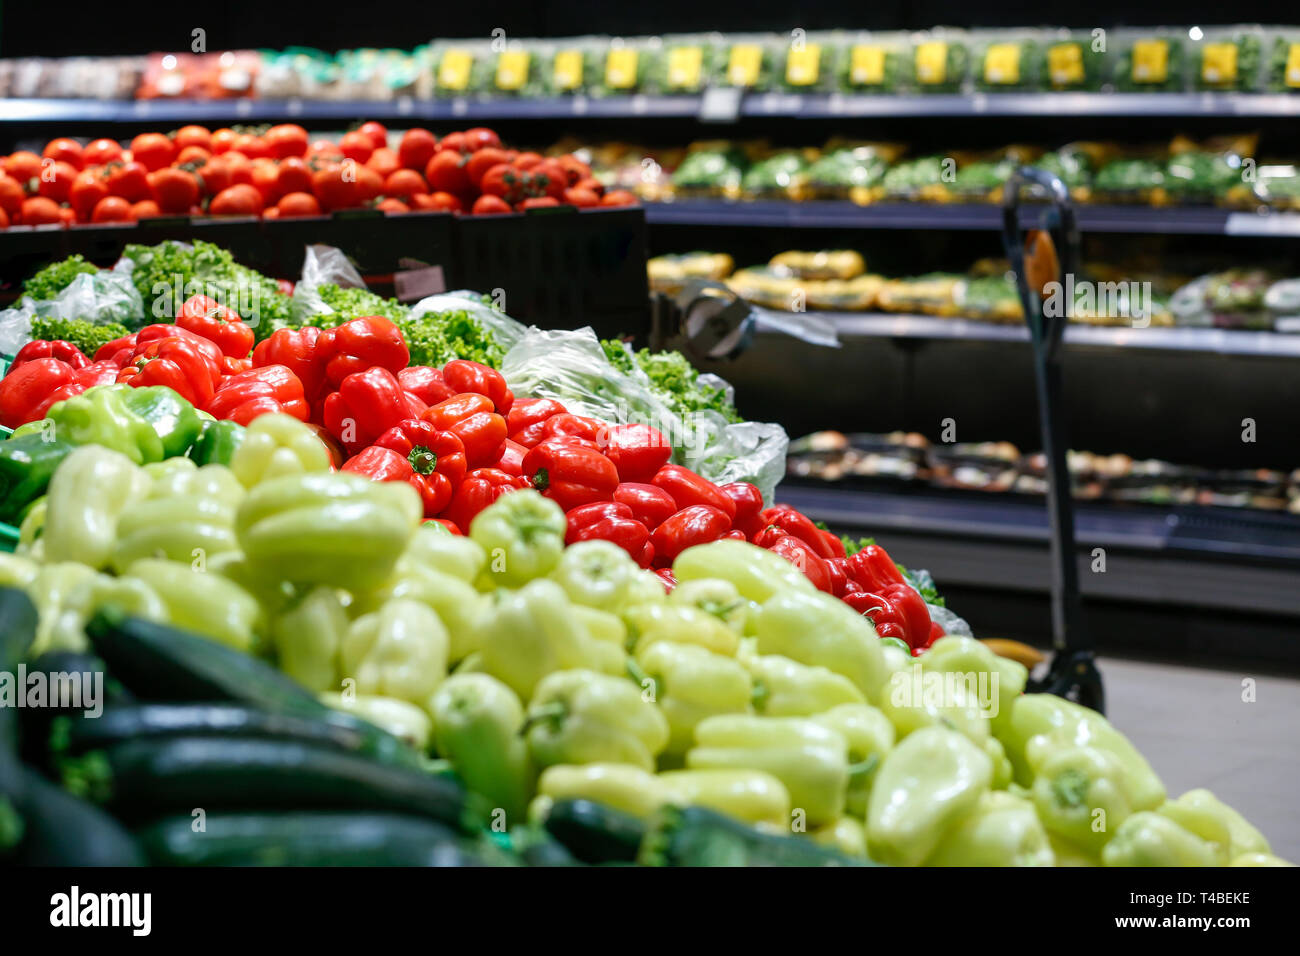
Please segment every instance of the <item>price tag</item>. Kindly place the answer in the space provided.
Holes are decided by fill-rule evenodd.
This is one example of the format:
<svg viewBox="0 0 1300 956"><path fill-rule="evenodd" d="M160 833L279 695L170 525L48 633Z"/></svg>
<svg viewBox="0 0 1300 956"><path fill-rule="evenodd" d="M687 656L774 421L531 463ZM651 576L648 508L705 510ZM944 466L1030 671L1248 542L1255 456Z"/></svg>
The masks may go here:
<svg viewBox="0 0 1300 956"><path fill-rule="evenodd" d="M465 90L469 82L473 60L472 55L467 51L455 49L450 49L444 53L439 67L438 84L441 88L456 90Z"/></svg>
<svg viewBox="0 0 1300 956"><path fill-rule="evenodd" d="M1143 40L1135 42L1133 49L1131 78L1134 83L1162 83L1166 81L1168 73L1168 42L1163 40Z"/></svg>
<svg viewBox="0 0 1300 956"><path fill-rule="evenodd" d="M761 71L763 51L759 45L743 44L732 47L729 54L727 77L730 85L748 88L756 85Z"/></svg>
<svg viewBox="0 0 1300 956"><path fill-rule="evenodd" d="M572 91L582 86L583 72L583 53L579 50L566 50L558 52L555 56L553 66L553 81L556 89L562 91Z"/></svg>
<svg viewBox="0 0 1300 956"><path fill-rule="evenodd" d="M986 51L984 63L984 79L990 85L1013 85L1019 83L1020 45L1015 43L1005 43L1003 44L991 44Z"/></svg>
<svg viewBox="0 0 1300 956"><path fill-rule="evenodd" d="M1048 50L1048 68L1051 85L1059 87L1076 85L1085 81L1081 46L1075 42L1052 45Z"/></svg>
<svg viewBox="0 0 1300 956"><path fill-rule="evenodd" d="M588 111L588 98L583 94L578 94L573 97L572 104L572 111L574 115L585 115Z"/></svg>
<svg viewBox="0 0 1300 956"><path fill-rule="evenodd" d="M397 300L404 302L417 301L432 295L440 294L446 291L446 284L442 266L435 265L394 272L394 284Z"/></svg>
<svg viewBox="0 0 1300 956"><path fill-rule="evenodd" d="M286 111L289 116L297 117L303 113L304 106L300 98L294 97L286 101Z"/></svg>
<svg viewBox="0 0 1300 956"><path fill-rule="evenodd" d="M881 46L857 45L852 48L850 56L850 81L852 85L865 86L877 86L884 82L886 51Z"/></svg>
<svg viewBox="0 0 1300 956"><path fill-rule="evenodd" d="M946 67L948 46L946 42L931 41L917 45L915 52L915 71L917 81L924 85L935 85L944 83L946 79Z"/></svg>
<svg viewBox="0 0 1300 956"><path fill-rule="evenodd" d="M608 54L606 62L606 85L613 89L628 89L634 87L637 82L638 51L627 47L618 49L611 49Z"/></svg>
<svg viewBox="0 0 1300 956"><path fill-rule="evenodd" d="M498 58L495 82L498 89L510 91L516 91L522 88L527 80L530 63L530 54L526 51L503 51Z"/></svg>
<svg viewBox="0 0 1300 956"><path fill-rule="evenodd" d="M468 100L464 97L457 97L452 99L451 106L453 115L458 117L465 116L468 112Z"/></svg>
<svg viewBox="0 0 1300 956"><path fill-rule="evenodd" d="M396 101L397 113L401 116L410 116L414 111L414 101L412 97L408 95L402 95Z"/></svg>
<svg viewBox="0 0 1300 956"><path fill-rule="evenodd" d="M1300 88L1300 43L1293 43L1289 45L1286 65L1285 80L1286 85L1291 88Z"/></svg>
<svg viewBox="0 0 1300 956"><path fill-rule="evenodd" d="M235 101L235 109L236 115L242 118L250 116L253 111L253 104L252 100L245 98L240 98Z"/></svg>
<svg viewBox="0 0 1300 956"><path fill-rule="evenodd" d="M744 90L734 87L711 87L706 89L702 95L699 116L700 122L721 123L733 123L738 119Z"/></svg>
<svg viewBox="0 0 1300 956"><path fill-rule="evenodd" d="M676 47L669 51L667 65L667 87L672 90L696 90L700 87L703 61L703 50L699 47Z"/></svg>
<svg viewBox="0 0 1300 956"><path fill-rule="evenodd" d="M815 44L807 44L801 48L790 50L787 58L786 75L786 81L792 86L810 86L815 84L818 79L821 47Z"/></svg>
<svg viewBox="0 0 1300 956"><path fill-rule="evenodd" d="M1238 49L1236 43L1214 43L1205 45L1202 54L1202 80L1209 85L1233 85L1237 77L1237 57Z"/></svg>

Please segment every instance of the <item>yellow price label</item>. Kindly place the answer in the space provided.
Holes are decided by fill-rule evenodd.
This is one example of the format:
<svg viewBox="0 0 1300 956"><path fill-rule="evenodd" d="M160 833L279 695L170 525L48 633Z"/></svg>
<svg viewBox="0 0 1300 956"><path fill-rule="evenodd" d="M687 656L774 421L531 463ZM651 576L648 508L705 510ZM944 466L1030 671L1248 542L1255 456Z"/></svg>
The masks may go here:
<svg viewBox="0 0 1300 956"><path fill-rule="evenodd" d="M1013 85L1019 82L1020 72L1020 45L1015 43L991 44L986 51L984 62L984 79L990 85Z"/></svg>
<svg viewBox="0 0 1300 956"><path fill-rule="evenodd" d="M820 55L821 46L814 44L809 44L797 49L791 49L787 58L786 81L792 86L809 86L816 83L819 75Z"/></svg>
<svg viewBox="0 0 1300 956"><path fill-rule="evenodd" d="M606 65L606 85L613 89L626 89L634 87L637 81L638 50L628 48L621 48L609 50Z"/></svg>
<svg viewBox="0 0 1300 956"><path fill-rule="evenodd" d="M919 44L916 48L915 55L915 68L916 78L919 83L927 85L943 84L946 78L946 67L948 46L946 42L932 41Z"/></svg>
<svg viewBox="0 0 1300 956"><path fill-rule="evenodd" d="M583 53L578 50L564 50L556 53L553 64L553 80L555 88L562 91L570 91L581 87L583 76Z"/></svg>
<svg viewBox="0 0 1300 956"><path fill-rule="evenodd" d="M445 51L439 69L439 86L446 89L463 90L468 87L473 60L472 54L467 51L453 49Z"/></svg>
<svg viewBox="0 0 1300 956"><path fill-rule="evenodd" d="M850 51L850 84L861 86L881 85L884 81L886 51L881 46L855 45Z"/></svg>
<svg viewBox="0 0 1300 956"><path fill-rule="evenodd" d="M1285 84L1289 87L1300 87L1300 43L1293 43L1289 45L1286 66Z"/></svg>
<svg viewBox="0 0 1300 956"><path fill-rule="evenodd" d="M747 44L732 46L729 55L727 77L730 84L734 86L751 87L757 84L762 64L762 50L760 46Z"/></svg>
<svg viewBox="0 0 1300 956"><path fill-rule="evenodd" d="M1079 43L1065 43L1051 46L1048 50L1048 69L1050 82L1053 86L1062 87L1079 84L1084 81L1084 73L1082 49Z"/></svg>
<svg viewBox="0 0 1300 956"><path fill-rule="evenodd" d="M678 47L668 51L667 84L670 89L682 89L693 90L700 87L703 62L703 50L699 47Z"/></svg>
<svg viewBox="0 0 1300 956"><path fill-rule="evenodd" d="M515 91L521 89L527 81L530 63L530 54L525 51L507 51L500 54L498 60L495 81L498 89Z"/></svg>
<svg viewBox="0 0 1300 956"><path fill-rule="evenodd" d="M1133 49L1131 78L1134 83L1164 83L1168 74L1168 42L1163 40L1145 40L1135 42Z"/></svg>
<svg viewBox="0 0 1300 956"><path fill-rule="evenodd" d="M1230 85L1235 83L1237 78L1237 59L1238 49L1236 43L1211 43L1204 46L1202 54L1202 81L1210 85Z"/></svg>

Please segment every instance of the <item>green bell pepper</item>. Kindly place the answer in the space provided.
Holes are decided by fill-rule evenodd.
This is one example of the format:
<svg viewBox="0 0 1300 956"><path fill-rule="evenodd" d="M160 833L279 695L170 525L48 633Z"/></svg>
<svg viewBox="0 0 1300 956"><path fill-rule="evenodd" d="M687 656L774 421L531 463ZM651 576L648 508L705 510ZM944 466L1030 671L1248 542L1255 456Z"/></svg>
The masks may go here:
<svg viewBox="0 0 1300 956"><path fill-rule="evenodd" d="M11 524L17 524L28 505L45 493L56 469L76 446L70 442L54 437L52 433L43 432L28 434L0 442L0 521Z"/></svg>
<svg viewBox="0 0 1300 956"><path fill-rule="evenodd" d="M916 730L887 754L874 779L867 814L868 845L872 860L893 865L915 866L924 863L939 846L947 829L977 806L980 796L988 790L994 773L989 757L965 736L939 725Z"/></svg>
<svg viewBox="0 0 1300 956"><path fill-rule="evenodd" d="M540 769L558 764L627 763L649 771L655 768L655 759L667 746L670 734L668 721L658 707L644 699L640 688L626 679L583 669L553 672L539 681L528 707L525 736L534 761Z"/></svg>
<svg viewBox="0 0 1300 956"><path fill-rule="evenodd" d="M317 691L337 691L340 687L338 669L338 653L351 624L342 595L336 588L317 586L271 617L269 631L280 669L307 688Z"/></svg>
<svg viewBox="0 0 1300 956"><path fill-rule="evenodd" d="M712 652L726 656L734 656L739 648L740 636L716 617L695 607L661 601L627 606L621 614L628 626L629 638L634 654L638 654L653 644L662 641L696 645Z"/></svg>
<svg viewBox="0 0 1300 956"><path fill-rule="evenodd" d="M374 482L353 473L319 471L283 475L265 480L253 487L237 510L235 532L250 569L276 579L308 584L328 584L359 592L380 586L387 580L419 523L423 507L414 488L404 482ZM250 427L250 436L237 454L233 469L238 477L239 457L255 443ZM256 426L270 415L254 420Z"/></svg>
<svg viewBox="0 0 1300 956"><path fill-rule="evenodd" d="M1195 789L1185 793L1176 800L1162 805L1158 811L1170 816L1186 827L1205 836L1196 826L1189 826L1191 819L1187 814L1194 813L1218 819L1228 831L1228 855L1231 861L1244 854L1270 854L1271 850L1268 840L1237 811L1217 799L1208 789Z"/></svg>
<svg viewBox="0 0 1300 956"><path fill-rule="evenodd" d="M411 600L398 598L385 603L378 611L363 615L354 620L339 647L339 669L342 682L353 681L352 689L361 694L376 694L410 702L428 710L434 692L447 675L449 637L439 618L424 604Z"/></svg>
<svg viewBox="0 0 1300 956"><path fill-rule="evenodd" d="M188 458L179 457L144 466L143 470L152 480L152 486L146 496L127 505L118 516L116 542L111 561L119 572L142 557L161 557L180 562L193 562L203 571L210 557L238 549L234 526L237 509L246 492L227 467L217 465L199 467Z"/></svg>
<svg viewBox="0 0 1300 956"><path fill-rule="evenodd" d="M35 561L22 555L0 552L0 587L24 589L35 579L40 569L40 565Z"/></svg>
<svg viewBox="0 0 1300 956"><path fill-rule="evenodd" d="M458 663L480 648L482 637L480 626L490 605L489 598L462 579L430 567L420 566L401 559L389 582L357 599L352 613L374 611L388 601L399 598L414 600L426 605L436 614L447 631L449 642L448 659L451 664Z"/></svg>
<svg viewBox="0 0 1300 956"><path fill-rule="evenodd" d="M623 674L625 665L622 651L593 638L583 623L575 618L569 600L559 585L548 579L536 579L517 591L500 590L494 593L478 627L482 669L506 683L523 699L531 698L540 681L552 672L589 667L610 674Z"/></svg>
<svg viewBox="0 0 1300 956"><path fill-rule="evenodd" d="M994 790L981 795L974 809L947 830L938 848L925 863L929 866L997 867L1016 866L1054 866L1054 857L1047 833L1036 814L1034 805L1024 798L1005 791Z"/></svg>
<svg viewBox="0 0 1300 956"><path fill-rule="evenodd" d="M811 831L809 837L815 844L837 851L847 856L864 860L868 858L868 850L865 826L853 817L845 816L832 823Z"/></svg>
<svg viewBox="0 0 1300 956"><path fill-rule="evenodd" d="M419 707L406 701L380 696L323 692L317 696L325 704L337 710L348 712L381 728L404 742L421 753L427 751L432 740L433 725L428 713Z"/></svg>
<svg viewBox="0 0 1300 956"><path fill-rule="evenodd" d="M865 704L865 696L848 678L819 666L809 666L779 655L755 655L742 653L739 658L753 678L753 705L756 712L763 715L775 717L816 715L842 704Z"/></svg>
<svg viewBox="0 0 1300 956"><path fill-rule="evenodd" d="M196 409L176 392L165 386L134 387L122 385L126 390L122 394L122 400L127 409L150 424L162 444L164 459L184 455L199 436L202 422Z"/></svg>
<svg viewBox="0 0 1300 956"><path fill-rule="evenodd" d="M703 806L751 824L763 824L788 831L791 819L791 798L784 784L772 774L759 770L737 769L690 769L661 772L657 777L665 802L679 806Z"/></svg>
<svg viewBox="0 0 1300 956"><path fill-rule="evenodd" d="M503 683L486 674L454 674L446 679L433 694L430 705L434 723L434 742L439 755L450 761L457 774L470 789L485 796L493 808L503 811L507 823L523 822L533 787L534 777L527 744L522 734L525 719L523 707L515 693Z"/></svg>
<svg viewBox="0 0 1300 956"><path fill-rule="evenodd" d="M759 653L781 655L808 665L823 666L850 679L869 701L873 701L888 677L878 637L870 621L837 598L815 591L784 591L763 603L754 625Z"/></svg>
<svg viewBox="0 0 1300 956"><path fill-rule="evenodd" d="M331 464L329 452L319 438L302 422L286 414L275 413L259 416L246 428L243 440L230 458L230 466L236 477L248 489L263 482L276 478L305 473L330 472Z"/></svg>
<svg viewBox="0 0 1300 956"><path fill-rule="evenodd" d="M79 395L52 405L47 414L59 438L75 445L98 444L121 452L138 465L184 454L199 434L200 420L193 406L172 390L163 386L135 388L125 382L91 387Z"/></svg>
<svg viewBox="0 0 1300 956"><path fill-rule="evenodd" d="M41 537L45 560L50 562L77 561L99 570L107 565L115 548L119 516L128 506L146 496L153 484L148 475L123 454L98 445L84 445L70 453L56 471L50 483L44 529Z"/></svg>
<svg viewBox="0 0 1300 956"><path fill-rule="evenodd" d="M468 536L485 550L488 560L480 580L480 587L520 587L532 580L547 575L556 567L564 550L566 523L564 512L555 502L529 488L503 496L476 516Z"/></svg>
<svg viewBox="0 0 1300 956"><path fill-rule="evenodd" d="M625 763L600 762L577 765L559 764L547 768L539 777L537 788L540 799L554 803L561 800L576 799L593 801L638 818L647 818L668 801L660 777L643 768Z"/></svg>
<svg viewBox="0 0 1300 956"><path fill-rule="evenodd" d="M673 563L673 573L679 583L716 577L731 582L746 599L762 604L774 596L786 592L813 593L815 589L808 577L791 563L775 553L741 541L720 540L682 550Z"/></svg>
<svg viewBox="0 0 1300 956"><path fill-rule="evenodd" d="M469 583L476 581L486 562L486 554L482 547L469 538L462 535L452 535L436 522L425 522L419 527L399 560L397 570L400 575L409 568L435 570L452 576Z"/></svg>
<svg viewBox="0 0 1300 956"><path fill-rule="evenodd" d="M1127 817L1118 827L1100 853L1104 866L1145 867L1210 867L1222 865L1220 847L1203 839L1168 817L1149 811L1139 811Z"/></svg>
<svg viewBox="0 0 1300 956"><path fill-rule="evenodd" d="M630 672L667 718L670 729L670 739L665 753L679 758L693 745L695 728L703 719L720 714L748 712L752 690L750 675L736 659L713 653L699 646L660 641L645 646L629 663Z"/></svg>
<svg viewBox="0 0 1300 956"><path fill-rule="evenodd" d="M627 552L613 542L602 540L578 541L565 549L550 576L559 584L574 603L599 610L617 612L626 604L628 589L640 570Z"/></svg>
<svg viewBox="0 0 1300 956"><path fill-rule="evenodd" d="M245 427L234 421L203 420L201 424L199 434L187 453L188 457L200 465L217 464L229 466L235 453L242 444L246 433Z"/></svg>
<svg viewBox="0 0 1300 956"><path fill-rule="evenodd" d="M833 822L843 814L849 781L848 744L841 734L813 721L800 718L779 718L742 715L722 715L709 718L696 725L695 736L697 745L686 754L686 766L691 769L740 769L765 771L779 779L789 792L793 813L801 815L794 821L810 828Z"/></svg>
<svg viewBox="0 0 1300 956"><path fill-rule="evenodd" d="M39 612L38 630L31 654L35 656L48 650L83 651L88 647L84 627L101 607L112 605L134 616L160 621L168 620L167 608L158 595L144 582L130 578L117 578L99 574L79 562L63 562L42 565L25 587Z"/></svg>
<svg viewBox="0 0 1300 956"><path fill-rule="evenodd" d="M158 559L146 558L134 562L126 570L127 577L141 581L160 597L167 609L167 621L174 626L207 636L228 646L248 652L254 649L254 635L262 625L262 610L257 600L231 581L217 574L193 569L190 564Z"/></svg>
<svg viewBox="0 0 1300 956"><path fill-rule="evenodd" d="M841 734L848 744L849 761L852 765L877 768L895 744L895 732L893 726L881 711L865 703L843 703L809 717L814 721ZM851 776L846 801L847 812L858 818L865 818L875 774L874 770Z"/></svg>
<svg viewBox="0 0 1300 956"><path fill-rule="evenodd" d="M978 694L978 702L992 722L995 730L1009 719L1013 704L1023 693L1028 677L1028 670L1019 662L997 655L982 643L972 638L960 636L946 636L935 642L918 661L922 663L926 672L939 672L974 676Z"/></svg>
<svg viewBox="0 0 1300 956"><path fill-rule="evenodd" d="M693 607L712 615L740 634L745 634L758 608L758 604L741 596L734 583L719 578L694 580L680 583L669 596L670 603Z"/></svg>
<svg viewBox="0 0 1300 956"><path fill-rule="evenodd" d="M1045 827L1094 858L1104 845L1129 816L1138 810L1124 765L1112 752L1097 747L1065 747L1043 760L1031 788L1032 797Z"/></svg>

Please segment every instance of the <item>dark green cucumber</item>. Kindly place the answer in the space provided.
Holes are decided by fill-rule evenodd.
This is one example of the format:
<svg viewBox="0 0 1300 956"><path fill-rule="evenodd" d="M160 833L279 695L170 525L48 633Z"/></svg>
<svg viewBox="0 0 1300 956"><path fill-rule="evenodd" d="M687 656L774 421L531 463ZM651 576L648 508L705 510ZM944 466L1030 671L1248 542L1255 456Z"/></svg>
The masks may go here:
<svg viewBox="0 0 1300 956"><path fill-rule="evenodd" d="M511 832L513 849L527 866L538 867L581 866L581 862L561 843L539 825L531 824Z"/></svg>
<svg viewBox="0 0 1300 956"><path fill-rule="evenodd" d="M635 817L588 800L561 800L552 805L545 822L545 829L575 857L584 863L635 862L646 829L644 823Z"/></svg>
<svg viewBox="0 0 1300 956"><path fill-rule="evenodd" d="M642 843L637 861L643 865L660 866L756 867L765 866L867 866L871 863L819 845L804 837L767 834L739 821L706 808L665 806L657 813Z"/></svg>
<svg viewBox="0 0 1300 956"><path fill-rule="evenodd" d="M318 717L289 713L278 713L232 704L154 704L109 707L98 719L72 718L52 746L64 753L73 755L134 740L183 736L196 737L219 736L251 739L292 740L365 756L382 762L403 766L415 766L414 751L392 735L376 736L373 726L346 713L330 710ZM376 740L389 742L389 747L375 748Z"/></svg>
<svg viewBox="0 0 1300 956"><path fill-rule="evenodd" d="M423 818L391 813L288 812L284 813L211 813L200 821L189 814L163 819L136 831L151 864L179 866L219 865L316 866L476 866L483 861L468 849L466 841L450 828Z"/></svg>
<svg viewBox="0 0 1300 956"><path fill-rule="evenodd" d="M25 592L15 588L0 588L0 680L13 681L12 692L17 693L22 690L17 686L17 666L26 656L35 638L38 621L36 608ZM0 706L0 774L5 773L5 764L15 762L18 742L18 712L16 707L6 705Z"/></svg>
<svg viewBox="0 0 1300 956"><path fill-rule="evenodd" d="M66 792L29 768L23 772L20 789L11 795L11 802L22 822L22 838L14 857L20 864L37 866L136 866L145 864L144 856L135 840L118 822L99 808Z"/></svg>
<svg viewBox="0 0 1300 956"><path fill-rule="evenodd" d="M472 832L486 817L480 800L447 778L383 763L359 755L290 740L182 736L128 741L81 757L76 781L105 802L116 816L138 820L200 807L208 811L259 809L358 809L414 814Z"/></svg>
<svg viewBox="0 0 1300 956"><path fill-rule="evenodd" d="M211 640L164 625L127 617L109 610L93 619L86 630L94 647L118 679L142 701L234 703L277 713L294 714L349 726L370 737L364 752L384 762L414 766L418 761L418 753L396 737L369 722L345 715L321 703L315 695L264 661Z"/></svg>
<svg viewBox="0 0 1300 956"><path fill-rule="evenodd" d="M94 655L76 652L59 651L44 653L25 664L25 675L30 687L37 674L43 675L44 699L41 706L24 709L20 721L20 757L26 764L42 768L48 767L48 746L52 725L60 719L65 720L71 715L101 715L107 706L129 698L124 689L107 672L105 663Z"/></svg>

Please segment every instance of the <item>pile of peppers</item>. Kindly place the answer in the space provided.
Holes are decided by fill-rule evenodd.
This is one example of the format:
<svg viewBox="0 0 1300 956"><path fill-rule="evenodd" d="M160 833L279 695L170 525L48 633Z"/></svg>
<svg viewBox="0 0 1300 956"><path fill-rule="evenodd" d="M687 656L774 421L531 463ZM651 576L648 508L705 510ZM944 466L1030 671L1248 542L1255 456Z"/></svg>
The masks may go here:
<svg viewBox="0 0 1300 956"><path fill-rule="evenodd" d="M515 397L500 372L475 362L454 359L443 367L409 366L410 352L399 328L382 316L363 317L326 330L311 327L279 330L253 348L254 333L235 312L204 295L186 300L174 324L154 324L102 346L91 360L67 342L34 341L23 348L0 385L0 424L15 428L47 418L61 424L71 413L60 404L103 385L139 388L165 386L219 425L205 429L204 445L215 449L199 463L228 461L241 426L271 412L309 423L329 450L333 467L378 481L405 482L418 492L424 519L438 522L454 533L467 534L476 516L504 494L531 487L558 504L567 517L566 543L598 539L613 542L671 589L677 583L670 566L679 554L693 546L723 539L745 541L779 555L802 571L816 588L840 598L871 620L879 633L917 655L943 635L924 602L883 549L874 545L848 557L841 539L786 504L765 509L758 487L746 482L716 484L671 461L672 445L657 429L643 424L613 424L570 413L558 400ZM32 449L49 463L59 460L48 450ZM0 445L0 476L7 451Z"/></svg>

